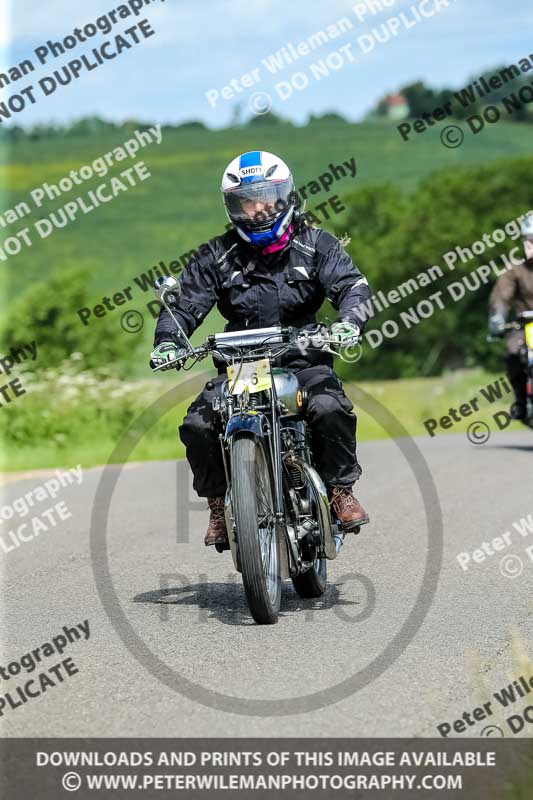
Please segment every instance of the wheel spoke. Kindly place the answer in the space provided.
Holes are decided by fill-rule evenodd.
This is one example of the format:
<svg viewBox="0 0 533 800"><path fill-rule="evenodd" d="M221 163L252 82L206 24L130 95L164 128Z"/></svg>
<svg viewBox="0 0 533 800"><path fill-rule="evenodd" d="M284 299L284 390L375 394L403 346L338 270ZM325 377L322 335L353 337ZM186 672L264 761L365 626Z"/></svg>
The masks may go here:
<svg viewBox="0 0 533 800"><path fill-rule="evenodd" d="M268 572L270 564L270 544L267 540L262 547L262 555L263 571L267 580L269 576L269 572Z"/></svg>
<svg viewBox="0 0 533 800"><path fill-rule="evenodd" d="M271 574L270 567L272 558L273 542L273 532L270 528L267 533L265 539L265 546L262 550L263 560L263 569L267 585L270 591L273 579L275 580Z"/></svg>
<svg viewBox="0 0 533 800"><path fill-rule="evenodd" d="M267 463L264 455L262 452L256 460L256 497L258 536L263 573L267 590L271 597L275 596L278 579L277 571L277 559L275 549L276 545L275 532L275 519L271 483Z"/></svg>
<svg viewBox="0 0 533 800"><path fill-rule="evenodd" d="M271 575L270 577L270 565L272 554L272 531L273 517L271 505L268 501L263 472L258 466L256 475L257 479L256 486L257 490L256 494L258 502L258 511L261 504L261 515L258 513L258 526L263 572L270 592Z"/></svg>
<svg viewBox="0 0 533 800"><path fill-rule="evenodd" d="M265 491L265 487L263 482L258 475L257 486L257 495L258 499L260 498L263 502L266 509L271 510L268 508L269 504L266 495Z"/></svg>

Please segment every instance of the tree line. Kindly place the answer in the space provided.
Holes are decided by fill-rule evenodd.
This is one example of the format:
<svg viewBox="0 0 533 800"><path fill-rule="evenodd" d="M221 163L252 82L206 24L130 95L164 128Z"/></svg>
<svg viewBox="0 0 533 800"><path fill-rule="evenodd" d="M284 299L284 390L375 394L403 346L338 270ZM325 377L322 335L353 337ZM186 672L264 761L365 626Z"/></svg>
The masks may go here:
<svg viewBox="0 0 533 800"><path fill-rule="evenodd" d="M438 375L444 370L482 366L490 370L501 369L501 347L487 342L488 297L499 272L506 267L505 256L513 252L516 257L524 255L518 227L511 222L533 209L533 156L510 160L499 160L482 167L437 171L426 178L410 193L390 184L361 186L352 196L343 199L348 213L336 231L338 236L348 233L352 240L347 248L354 261L367 277L374 292L393 292L435 265L440 265L443 275L428 285L378 311L366 329L391 332L375 349L368 342L363 345L364 356L353 366L346 367L345 374L366 378L388 378ZM471 246L497 230L506 231L505 240L484 246ZM440 291L442 295L427 319L428 297ZM490 275L482 281L476 271L485 264L490 267ZM461 247L462 257L444 259L444 255ZM380 342L377 332L372 341ZM395 336L395 322L400 330Z"/></svg>
<svg viewBox="0 0 533 800"><path fill-rule="evenodd" d="M463 86L455 88L447 87L436 89L421 81L412 82L399 88L396 94L402 96L406 101L408 112L408 118L420 118L424 112L431 112L434 108L443 107L447 103L452 102L453 116L458 119L465 119L474 114L479 114L485 106L496 104L511 93L519 91L525 85L531 86L531 77L524 73L511 81L503 82L501 87L492 89L483 97L476 96L472 101L464 105L457 101L456 94L481 78L488 82L494 76L498 76L502 71L509 75L509 65L504 65L486 71L469 79ZM368 115L369 118L381 118L389 116L389 105L391 94L385 94L378 102ZM533 113L525 103L508 118L512 122L533 122Z"/></svg>

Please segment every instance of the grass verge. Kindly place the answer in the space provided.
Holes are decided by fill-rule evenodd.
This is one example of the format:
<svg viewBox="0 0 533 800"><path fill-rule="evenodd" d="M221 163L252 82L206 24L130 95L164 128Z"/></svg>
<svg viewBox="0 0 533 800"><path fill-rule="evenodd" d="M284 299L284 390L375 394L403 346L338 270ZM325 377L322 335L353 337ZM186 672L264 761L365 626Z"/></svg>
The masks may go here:
<svg viewBox="0 0 533 800"><path fill-rule="evenodd" d="M102 370L93 372L80 370L75 355L57 371L51 369L39 374L25 373L23 381L27 393L3 409L0 421L3 442L2 467L6 472L81 464L85 467L106 463L112 458L116 446L128 429L143 412L176 384L176 375L148 378L144 380L121 380ZM493 415L508 408L512 398L503 389L501 399L490 402L480 393L490 385L497 386L501 375L492 375L476 370L450 373L438 378L393 380L375 382L345 383L345 390L356 404L356 385L360 387L387 408L397 419L409 435L430 438L424 422L431 418L449 417L451 408L458 409L477 397L479 409L444 428L440 425L435 431L435 438L451 433L464 433L474 421L486 422L492 432L497 430ZM184 449L177 435L177 427L209 373L197 374L194 384L172 409L159 418L154 418L151 428L145 420L144 430L137 427L138 442L131 451L127 461L158 460L184 458ZM370 413L356 408L358 415L358 440L363 441L387 438L388 434ZM516 422L508 429L523 430Z"/></svg>

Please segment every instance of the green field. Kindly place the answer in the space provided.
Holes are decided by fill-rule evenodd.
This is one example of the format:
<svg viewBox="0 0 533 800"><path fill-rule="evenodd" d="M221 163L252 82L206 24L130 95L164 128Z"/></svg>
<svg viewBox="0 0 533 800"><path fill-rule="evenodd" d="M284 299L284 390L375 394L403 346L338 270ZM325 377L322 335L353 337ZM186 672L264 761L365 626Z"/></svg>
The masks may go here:
<svg viewBox="0 0 533 800"><path fill-rule="evenodd" d="M363 185L388 182L412 189L420 179L438 169L487 164L497 159L531 154L531 126L500 123L474 137L468 130L462 147L453 151L440 145L438 128L404 143L391 123L342 124L317 122L304 128L288 126L270 126L219 131L165 130L162 144L148 146L137 155L146 162L152 178L80 218L0 265L8 281L8 297L16 296L29 279L45 279L52 269L75 265L87 267L92 275L89 296L95 305L104 294L114 293L130 283L133 277L162 260L168 263L222 231L226 223L219 191L221 171L234 154L250 149L266 149L276 152L290 163L299 187L326 171L330 162L339 163L354 156L359 170L356 179L340 179L330 191L313 196L317 203L336 193L343 199ZM9 188L9 207L27 199L30 191L44 182L52 183L121 144L128 136L128 131L118 131L102 138L68 137L32 142L21 142L10 147L9 165L0 166L0 183ZM101 179L86 183L9 227L6 232L15 232L99 184ZM215 314L205 322L201 335L221 323ZM150 299L138 291L130 305L137 308ZM151 332L147 326L142 335L146 349L150 346ZM129 159L114 167L111 174L118 174L122 165L129 167L133 162ZM325 221L322 227L331 228L333 223ZM72 320L79 323L73 308Z"/></svg>
<svg viewBox="0 0 533 800"><path fill-rule="evenodd" d="M219 189L221 170L236 153L251 149L266 149L280 154L292 167L297 188L315 179L332 164L356 158L358 177L338 180L329 191L311 196L310 210L336 193L342 200L358 194L359 187L387 183L409 191L435 171L479 166L531 154L531 125L499 123L475 137L467 131L464 145L454 151L441 146L438 128L404 143L390 122L352 124L316 122L305 127L269 125L221 131L165 129L161 145L152 144L139 152L152 177L40 241L32 226L36 221L133 165L130 158L114 166L108 176L87 182L3 230L9 236L29 226L34 244L0 264L8 304L33 283L43 283L31 300L33 318L40 299L60 290L50 290L49 277L68 268L85 268L88 277L82 288L83 302L59 307L62 330L74 330L79 340L74 349L84 351L85 330L76 312L80 305L93 306L127 286L134 287L131 302L107 314L105 320L91 318L90 330L109 328L111 347L103 350L96 366L107 367L106 378L85 372L85 378L50 370L46 355L41 352L27 381L28 394L4 410L1 422L6 439L3 456L5 469L25 469L81 462L86 466L107 461L119 436L139 412L176 378L157 379L149 374L147 363L155 322L145 308L153 296L135 285L133 278L161 261L171 262L223 230L226 224ZM51 184L122 144L137 127L133 125L99 137L69 136L33 141L21 141L0 152L0 184L7 193L1 213L29 199L29 192L45 182ZM425 382L415 380L367 383L363 387L389 408L412 435L424 433L422 421L457 400L463 403L468 392L489 380L481 373L467 372ZM176 436L176 423L186 407L185 401L159 422L130 458L171 458L184 455ZM144 313L144 326L140 334L123 332L119 317L130 308ZM26 306L16 306L20 341L39 340L39 331L26 324ZM359 433L362 440L388 435L363 413ZM194 342L224 325L215 309L196 333ZM343 224L343 215L322 223L327 230ZM374 270L373 290L379 290L380 259ZM390 275L395 265L392 259L384 271ZM357 237L350 251L357 254ZM4 353L14 342L5 340ZM372 249L366 241L367 261ZM49 324L40 319L41 331Z"/></svg>
<svg viewBox="0 0 533 800"><path fill-rule="evenodd" d="M133 461L183 458L185 454L177 435L177 428L189 404L210 374L206 372L196 374L192 385L183 386L188 376L172 374L162 378L122 381L89 373L75 373L67 368L58 373L51 370L40 376L34 372L24 381L29 393L6 410L10 443L2 452L4 470L22 470L81 463L85 467L115 461L118 457ZM361 441L403 436L422 436L431 441L424 422L430 418L440 418L474 398L479 398L479 411L445 429L439 426L432 440L452 433L465 435L465 446L469 446L465 434L472 421L485 421L493 434L498 430L493 415L508 409L511 398L504 393L500 399L490 403L478 391L502 377L476 370L450 373L438 378L352 383L344 383L345 390L353 402L359 418L357 438ZM113 451L120 442L125 449L128 440L125 434L132 424L137 422L147 409L152 409L136 426L135 445L117 453ZM168 411L162 415L161 398L174 387L179 387ZM385 407L394 420L391 427L383 427L380 421L380 406ZM533 437L533 433L513 422L508 430L523 430L524 437Z"/></svg>

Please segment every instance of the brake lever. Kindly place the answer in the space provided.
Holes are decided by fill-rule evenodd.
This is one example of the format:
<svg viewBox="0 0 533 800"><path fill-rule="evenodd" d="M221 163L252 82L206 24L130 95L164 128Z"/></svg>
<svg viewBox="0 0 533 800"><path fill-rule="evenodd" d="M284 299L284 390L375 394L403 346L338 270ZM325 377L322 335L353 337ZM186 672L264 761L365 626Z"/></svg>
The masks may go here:
<svg viewBox="0 0 533 800"><path fill-rule="evenodd" d="M152 372L164 371L170 368L180 369L187 359L183 360L184 359L174 359L173 361L165 363L159 366L152 369Z"/></svg>
<svg viewBox="0 0 533 800"><path fill-rule="evenodd" d="M194 358L195 362L199 361L208 356L210 351L203 347L201 348L195 348L185 355L157 367L152 370L154 372L161 371L165 369L174 368L179 371L179 369L183 368L186 363L189 359Z"/></svg>
<svg viewBox="0 0 533 800"><path fill-rule="evenodd" d="M303 334L295 338L291 344L291 346L301 349L301 347L307 347L320 350L324 352L335 353L336 351L332 350L331 345L337 344L337 340L332 338L319 335L315 337L312 335Z"/></svg>

